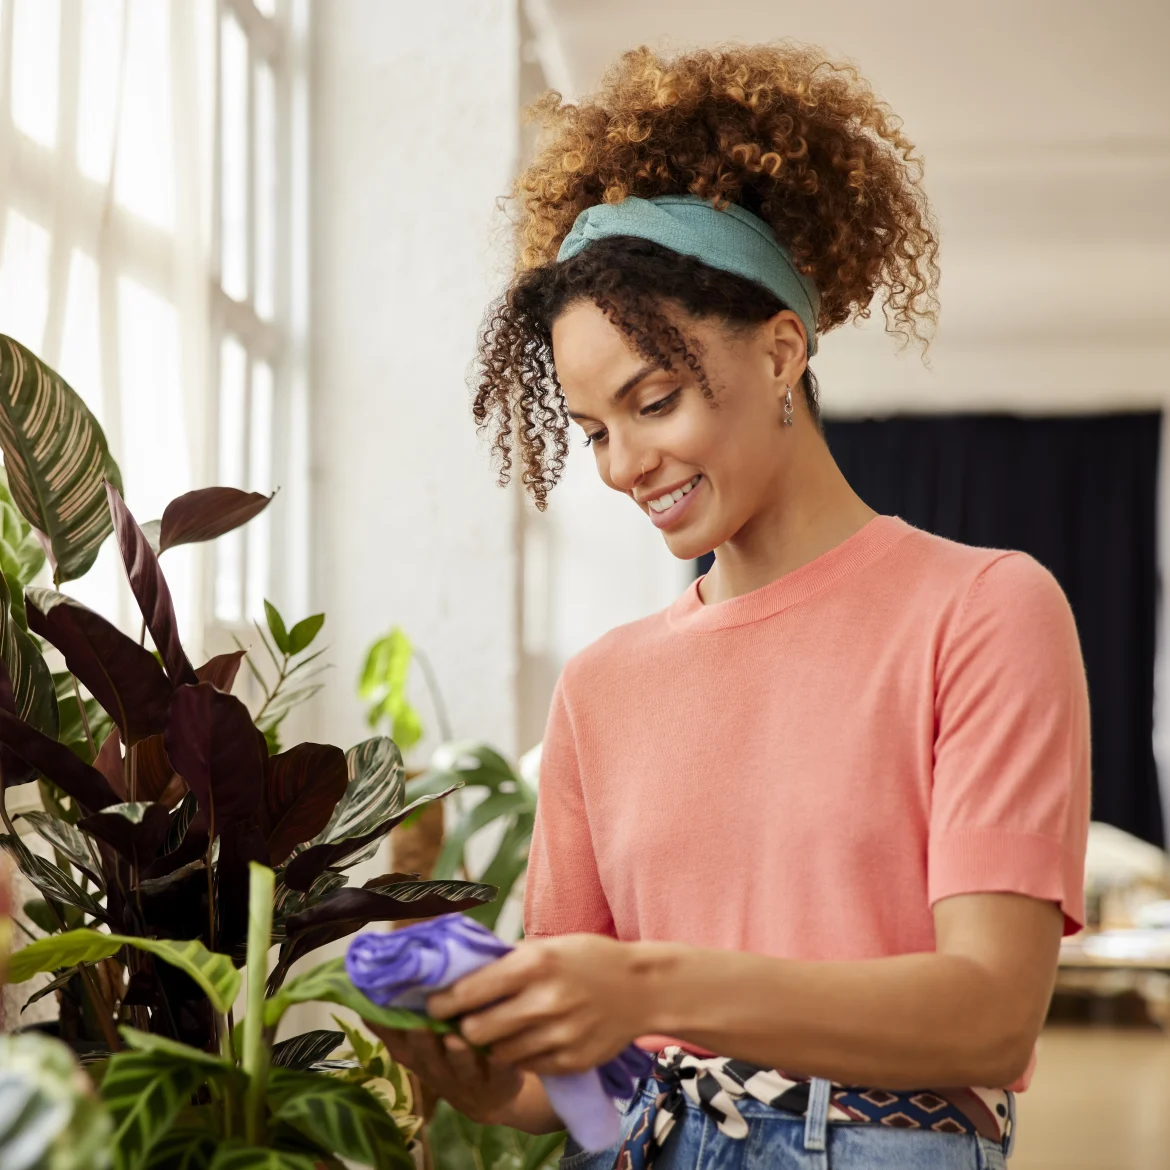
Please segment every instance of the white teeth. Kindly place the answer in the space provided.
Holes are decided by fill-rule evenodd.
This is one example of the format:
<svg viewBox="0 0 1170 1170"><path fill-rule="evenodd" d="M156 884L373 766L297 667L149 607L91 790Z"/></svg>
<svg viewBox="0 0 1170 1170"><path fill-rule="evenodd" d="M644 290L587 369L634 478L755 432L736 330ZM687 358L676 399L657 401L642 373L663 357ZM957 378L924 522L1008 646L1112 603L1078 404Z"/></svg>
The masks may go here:
<svg viewBox="0 0 1170 1170"><path fill-rule="evenodd" d="M653 512L660 513L671 507L680 500L696 486L701 478L698 474L686 485L649 502L648 506Z"/></svg>

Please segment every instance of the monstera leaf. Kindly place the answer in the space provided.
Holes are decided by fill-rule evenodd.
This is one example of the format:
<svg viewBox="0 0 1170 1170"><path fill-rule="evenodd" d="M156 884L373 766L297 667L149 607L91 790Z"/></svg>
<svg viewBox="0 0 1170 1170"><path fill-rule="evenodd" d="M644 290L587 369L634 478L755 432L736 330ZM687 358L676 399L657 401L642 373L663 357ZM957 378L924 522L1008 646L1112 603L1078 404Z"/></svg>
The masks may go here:
<svg viewBox="0 0 1170 1170"><path fill-rule="evenodd" d="M46 536L54 563L54 579L58 584L86 574L112 526L105 499L104 480L121 487L121 473L110 454L103 431L81 398L53 371L14 339L0 334L0 442L12 498L29 523Z"/></svg>

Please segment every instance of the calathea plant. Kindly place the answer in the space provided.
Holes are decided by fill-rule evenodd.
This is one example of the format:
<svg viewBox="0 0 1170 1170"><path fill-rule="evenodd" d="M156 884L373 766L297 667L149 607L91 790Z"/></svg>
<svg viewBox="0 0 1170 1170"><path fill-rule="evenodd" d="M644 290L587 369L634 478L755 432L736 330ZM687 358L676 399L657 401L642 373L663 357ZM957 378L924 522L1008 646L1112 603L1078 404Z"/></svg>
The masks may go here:
<svg viewBox="0 0 1170 1170"><path fill-rule="evenodd" d="M273 935L281 947L268 987L276 995L296 959L371 922L425 917L488 903L496 892L485 883L417 881L416 875L392 873L350 888L345 870L373 855L392 828L424 802L445 796L453 786L406 801L401 756L390 738L372 738L346 752L327 744L300 744L277 754L243 702L230 694L245 652L219 655L195 668L187 656L159 556L178 543L210 539L252 518L270 498L229 488L202 489L171 502L158 525L139 526L122 500L119 475L99 426L75 392L22 346L0 336L0 437L13 503L47 549L55 588L26 590L27 634L14 612L4 576L0 575L0 810L7 830L0 842L44 898L29 911L46 930L96 932L102 953L62 951L51 986L76 1008L68 1038L98 1052L122 1047L117 1028L124 1025L217 1053L225 1028L205 983L161 954L159 947L177 942L242 961L247 933L247 867L255 861L275 870ZM87 571L112 530L142 619L142 636L137 640L57 588ZM22 842L3 802L3 788L41 781L45 812L24 814L53 851L51 861ZM34 638L43 638L61 653L68 671L52 675ZM310 642L321 622L311 618L280 636Z"/></svg>
<svg viewBox="0 0 1170 1170"><path fill-rule="evenodd" d="M218 1049L211 1052L123 1024L119 1031L126 1049L92 1069L111 1120L114 1170L311 1170L322 1165L341 1170L341 1158L380 1170L414 1170L407 1142L418 1126L416 1117L395 1118L386 1099L371 1089L376 1080L354 1061L351 1068L334 1071L337 1062L322 1064L322 1059L345 1035L341 1032L316 1032L274 1045L273 1040L283 1015L292 1004L315 1001L347 1007L368 1022L396 1028L427 1027L444 1033L453 1027L404 1010L377 1006L356 989L345 974L342 959L331 960L295 978L274 995L265 996L265 978L272 935L275 876L272 870L252 861L245 884L249 890L244 979L227 956L210 952L198 942L177 943L124 938L84 929L40 940L12 955L10 976L16 982L67 963L100 959L124 944L199 985L221 1019L246 982L246 1011L240 1024L222 1030Z"/></svg>

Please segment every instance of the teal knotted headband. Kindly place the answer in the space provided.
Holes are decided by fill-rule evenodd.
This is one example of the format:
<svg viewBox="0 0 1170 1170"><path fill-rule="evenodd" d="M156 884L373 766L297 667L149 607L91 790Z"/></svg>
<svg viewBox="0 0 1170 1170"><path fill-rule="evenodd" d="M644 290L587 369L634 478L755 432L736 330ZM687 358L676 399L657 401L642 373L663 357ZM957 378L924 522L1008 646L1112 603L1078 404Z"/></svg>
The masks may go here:
<svg viewBox="0 0 1170 1170"><path fill-rule="evenodd" d="M808 356L815 354L817 346L816 327L820 296L812 279L798 271L789 253L764 220L734 203L718 210L709 200L695 195L669 195L647 199L631 196L615 204L598 204L581 211L558 251L557 261L569 259L600 239L628 236L649 240L673 251L696 258L711 267L738 275L765 287L800 318L806 329Z"/></svg>

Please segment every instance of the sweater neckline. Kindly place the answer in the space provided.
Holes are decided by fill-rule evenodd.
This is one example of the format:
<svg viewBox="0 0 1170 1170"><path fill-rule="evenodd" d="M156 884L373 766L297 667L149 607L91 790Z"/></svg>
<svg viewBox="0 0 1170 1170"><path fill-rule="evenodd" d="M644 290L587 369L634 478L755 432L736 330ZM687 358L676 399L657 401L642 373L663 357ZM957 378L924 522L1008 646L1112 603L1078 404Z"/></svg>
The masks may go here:
<svg viewBox="0 0 1170 1170"><path fill-rule="evenodd" d="M711 631L749 624L775 615L832 587L877 559L914 529L897 516L877 515L847 539L800 567L748 593L721 602L705 604L700 595L700 577L666 610L669 624L678 630L696 632Z"/></svg>

